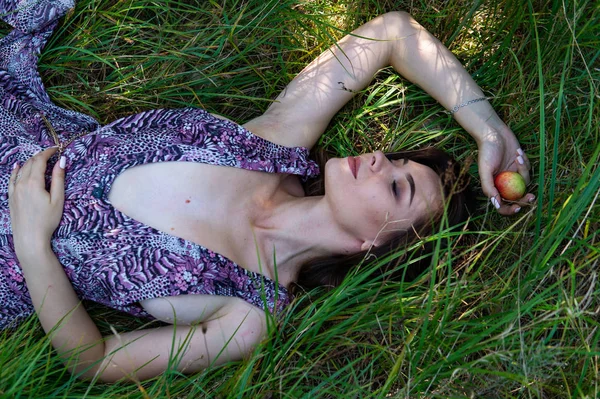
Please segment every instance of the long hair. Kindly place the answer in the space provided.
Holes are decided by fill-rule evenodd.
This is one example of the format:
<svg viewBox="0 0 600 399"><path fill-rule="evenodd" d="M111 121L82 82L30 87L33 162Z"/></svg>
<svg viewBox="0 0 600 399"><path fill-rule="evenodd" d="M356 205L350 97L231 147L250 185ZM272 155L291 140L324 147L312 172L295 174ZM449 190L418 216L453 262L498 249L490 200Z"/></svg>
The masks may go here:
<svg viewBox="0 0 600 399"><path fill-rule="evenodd" d="M301 266L294 290L299 288L307 290L321 286L332 287L338 286L350 271L362 261L368 255L381 259L409 245L419 237L429 234L437 228L442 217L442 213L416 222L411 230L397 233L386 243L355 254L321 257L310 260ZM406 159L422 164L431 168L440 178L443 190L446 213L446 220L450 227L465 221L473 204L473 199L469 184L468 173L445 152L433 147L428 147L420 150L387 153L386 157L391 160ZM404 259L398 258L379 269L376 274L390 273L390 278L410 280L418 276L430 263L430 254L432 250L432 244L422 246L417 257L417 261L412 264L410 270L399 270L398 266ZM307 195L324 195L324 179L322 175L315 180L306 182L304 187ZM316 154L317 162L324 166L328 156L322 152Z"/></svg>

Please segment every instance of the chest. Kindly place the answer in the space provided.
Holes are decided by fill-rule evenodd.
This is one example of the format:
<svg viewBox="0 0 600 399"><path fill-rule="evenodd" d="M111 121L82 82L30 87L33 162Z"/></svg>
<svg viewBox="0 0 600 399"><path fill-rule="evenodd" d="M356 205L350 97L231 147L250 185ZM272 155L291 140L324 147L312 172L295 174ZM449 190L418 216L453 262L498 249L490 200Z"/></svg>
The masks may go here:
<svg viewBox="0 0 600 399"><path fill-rule="evenodd" d="M109 201L121 212L138 221L159 230L195 243L221 254L236 263L252 271L258 271L252 227L254 220L267 209L270 201L281 191L302 195L302 189L297 177L251 171L235 168L188 162L164 162L137 166L126 170L115 179L108 196Z"/></svg>
<svg viewBox="0 0 600 399"><path fill-rule="evenodd" d="M183 162L167 162L136 166L126 170L115 179L108 196L109 201L121 212L138 221L159 230L195 243L217 252L251 271L266 273L258 264L252 222L259 212L264 211L264 204L280 190L301 195L302 189L297 178L293 177L212 165ZM200 295L186 295L178 297L156 298L143 301L141 305L156 318L168 322L174 322L176 313L178 321L186 324L207 319L232 306L248 306L245 302L235 297Z"/></svg>
<svg viewBox="0 0 600 399"><path fill-rule="evenodd" d="M141 165L126 170L114 179L108 198L115 207L132 218L160 229L166 232L175 231L182 228L182 222L202 222L206 223L221 222L223 216L230 216L248 203L248 198L254 184L259 184L268 179L251 172L218 166L180 162L166 162Z"/></svg>

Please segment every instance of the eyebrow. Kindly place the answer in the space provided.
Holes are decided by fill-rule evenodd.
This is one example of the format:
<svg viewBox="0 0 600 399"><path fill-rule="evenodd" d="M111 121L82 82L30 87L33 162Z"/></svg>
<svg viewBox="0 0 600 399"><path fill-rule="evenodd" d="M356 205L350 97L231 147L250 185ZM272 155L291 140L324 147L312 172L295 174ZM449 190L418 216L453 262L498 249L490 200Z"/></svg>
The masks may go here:
<svg viewBox="0 0 600 399"><path fill-rule="evenodd" d="M407 172L406 177L406 178L410 186L411 192L409 205L411 205L415 194L415 185L414 180L411 174Z"/></svg>

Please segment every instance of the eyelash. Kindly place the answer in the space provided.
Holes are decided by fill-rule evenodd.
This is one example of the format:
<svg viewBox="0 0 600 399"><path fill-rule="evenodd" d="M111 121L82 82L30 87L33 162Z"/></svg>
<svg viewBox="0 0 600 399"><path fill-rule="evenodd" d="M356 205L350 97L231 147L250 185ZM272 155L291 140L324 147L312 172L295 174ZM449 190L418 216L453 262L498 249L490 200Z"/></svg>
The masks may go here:
<svg viewBox="0 0 600 399"><path fill-rule="evenodd" d="M397 197L398 195L397 185L395 179L392 184L392 188L394 196Z"/></svg>

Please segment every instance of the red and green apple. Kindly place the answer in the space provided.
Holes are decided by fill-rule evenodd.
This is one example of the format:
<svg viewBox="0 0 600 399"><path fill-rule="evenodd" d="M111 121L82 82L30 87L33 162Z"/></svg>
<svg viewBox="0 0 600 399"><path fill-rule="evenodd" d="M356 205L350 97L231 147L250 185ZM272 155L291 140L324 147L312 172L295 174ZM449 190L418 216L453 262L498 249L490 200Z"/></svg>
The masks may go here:
<svg viewBox="0 0 600 399"><path fill-rule="evenodd" d="M519 173L510 171L504 171L495 176L494 183L500 194L502 198L512 201L517 200L523 197L526 191L526 186L525 181Z"/></svg>

